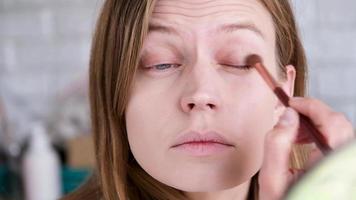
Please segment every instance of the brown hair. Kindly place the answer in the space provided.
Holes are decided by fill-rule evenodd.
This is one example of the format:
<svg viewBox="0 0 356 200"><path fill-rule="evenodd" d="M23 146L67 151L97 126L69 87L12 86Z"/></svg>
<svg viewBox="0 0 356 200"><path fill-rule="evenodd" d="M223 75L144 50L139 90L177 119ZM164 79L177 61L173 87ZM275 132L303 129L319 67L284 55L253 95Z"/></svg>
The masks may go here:
<svg viewBox="0 0 356 200"><path fill-rule="evenodd" d="M146 199L171 200L186 199L183 192L158 182L143 170L135 160L129 148L125 124L125 111L133 79L139 60L139 53L148 30L148 21L154 5L154 0L106 0L101 11L93 40L90 64L90 95L92 126L96 154L97 168L90 180L78 190L63 199L88 199L127 200ZM297 74L295 88L295 95L303 96L305 92L306 66L304 51L299 38L292 10L288 1L272 0L260 0L270 13L273 19L276 33L276 52L282 71L287 64L293 64L296 68ZM302 166L303 157L296 157L304 154L301 148L293 151L291 165L298 168ZM248 199L258 199L257 173L252 179Z"/></svg>

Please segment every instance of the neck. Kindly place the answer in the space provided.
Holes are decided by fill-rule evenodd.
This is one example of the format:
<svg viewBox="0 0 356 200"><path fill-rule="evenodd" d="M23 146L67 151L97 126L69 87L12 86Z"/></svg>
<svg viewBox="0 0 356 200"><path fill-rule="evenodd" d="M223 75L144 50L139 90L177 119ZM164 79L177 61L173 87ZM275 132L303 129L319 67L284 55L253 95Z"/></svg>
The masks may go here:
<svg viewBox="0 0 356 200"><path fill-rule="evenodd" d="M187 192L185 193L189 200L224 200L228 199L241 200L246 200L247 198L251 180L248 180L248 181L241 184L232 188L231 188L224 190L209 192Z"/></svg>

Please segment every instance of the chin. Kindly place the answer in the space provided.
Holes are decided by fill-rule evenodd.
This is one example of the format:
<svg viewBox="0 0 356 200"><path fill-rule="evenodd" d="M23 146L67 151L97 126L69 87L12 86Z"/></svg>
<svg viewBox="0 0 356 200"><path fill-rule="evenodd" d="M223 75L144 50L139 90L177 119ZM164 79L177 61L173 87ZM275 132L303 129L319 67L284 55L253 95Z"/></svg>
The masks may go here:
<svg viewBox="0 0 356 200"><path fill-rule="evenodd" d="M211 177L194 177L190 176L190 178L188 178L182 177L181 179L173 178L169 180L161 181L159 181L169 186L182 191L187 192L209 192L230 189L239 185L249 180L249 178L246 178L246 180L241 180L240 178L234 177L231 176L229 179L222 179L221 177L217 178Z"/></svg>
<svg viewBox="0 0 356 200"><path fill-rule="evenodd" d="M198 185L194 184L190 185L185 185L181 187L177 186L178 187L173 187L175 188L185 192L209 192L225 190L233 188L239 185L240 184L219 184L207 183L203 185Z"/></svg>

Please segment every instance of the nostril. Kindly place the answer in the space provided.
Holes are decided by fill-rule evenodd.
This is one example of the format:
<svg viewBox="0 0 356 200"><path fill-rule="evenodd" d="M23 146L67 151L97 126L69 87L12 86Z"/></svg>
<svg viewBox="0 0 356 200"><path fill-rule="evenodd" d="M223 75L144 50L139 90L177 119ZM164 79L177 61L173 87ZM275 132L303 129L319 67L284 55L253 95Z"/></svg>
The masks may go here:
<svg viewBox="0 0 356 200"><path fill-rule="evenodd" d="M214 107L216 106L212 104L208 104L208 106L212 109L216 108Z"/></svg>
<svg viewBox="0 0 356 200"><path fill-rule="evenodd" d="M195 104L193 103L189 103L188 106L191 111L195 106ZM214 106L216 105L212 104L208 103L210 104L206 104L210 109L214 109L216 107Z"/></svg>

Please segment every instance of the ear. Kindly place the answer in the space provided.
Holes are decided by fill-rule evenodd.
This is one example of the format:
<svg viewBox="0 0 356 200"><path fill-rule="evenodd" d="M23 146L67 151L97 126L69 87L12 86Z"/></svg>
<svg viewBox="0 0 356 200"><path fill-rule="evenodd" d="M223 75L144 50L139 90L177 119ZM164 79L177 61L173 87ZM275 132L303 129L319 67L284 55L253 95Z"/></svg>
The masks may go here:
<svg viewBox="0 0 356 200"><path fill-rule="evenodd" d="M294 91L296 75L296 70L294 66L292 65L288 65L285 67L286 71L286 80L282 80L284 81L280 82L280 85L284 91L285 91L288 96L292 96L294 95Z"/></svg>
<svg viewBox="0 0 356 200"><path fill-rule="evenodd" d="M294 66L292 65L288 65L285 67L286 73L286 78L281 81L279 81L279 84L280 86L288 96L293 96L294 94L294 90L296 75L296 70ZM275 117L274 121L275 123L278 121L279 117L283 112L285 109L284 105L278 100L277 101L275 108Z"/></svg>

